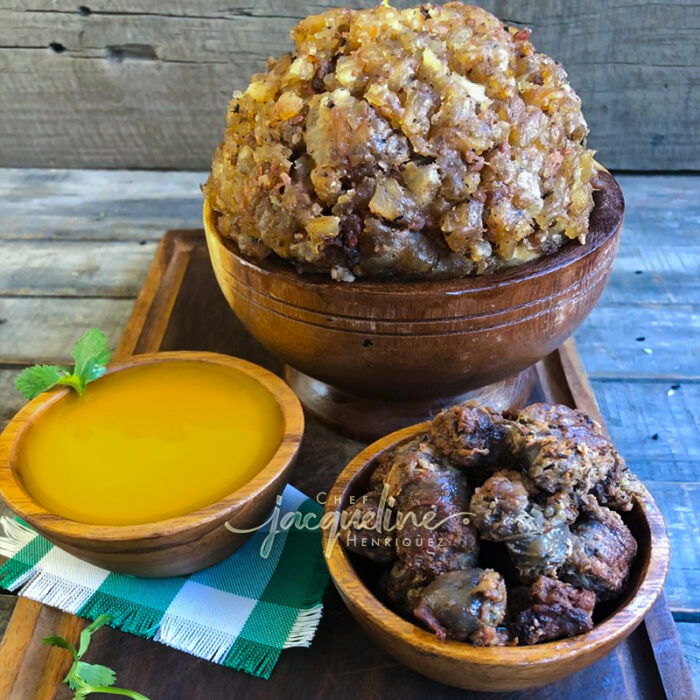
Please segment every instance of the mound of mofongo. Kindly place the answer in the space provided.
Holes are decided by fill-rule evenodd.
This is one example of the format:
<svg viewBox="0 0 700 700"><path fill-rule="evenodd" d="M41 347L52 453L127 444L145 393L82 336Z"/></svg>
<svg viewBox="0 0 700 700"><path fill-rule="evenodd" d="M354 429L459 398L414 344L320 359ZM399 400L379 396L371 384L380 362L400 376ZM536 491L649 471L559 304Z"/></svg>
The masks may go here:
<svg viewBox="0 0 700 700"><path fill-rule="evenodd" d="M235 92L228 108L226 134L215 155L204 193L216 216L219 233L234 240L242 253L259 260L273 253L294 263L300 272L324 272L338 280L452 278L488 273L551 253L571 239L585 240L592 203L593 151L586 149L587 128L578 97L569 85L565 71L549 57L534 50L529 30L506 27L489 12L459 2L400 10L385 6L364 10L337 9L303 20L291 32L296 50L268 63L268 72L255 75L245 92Z"/></svg>

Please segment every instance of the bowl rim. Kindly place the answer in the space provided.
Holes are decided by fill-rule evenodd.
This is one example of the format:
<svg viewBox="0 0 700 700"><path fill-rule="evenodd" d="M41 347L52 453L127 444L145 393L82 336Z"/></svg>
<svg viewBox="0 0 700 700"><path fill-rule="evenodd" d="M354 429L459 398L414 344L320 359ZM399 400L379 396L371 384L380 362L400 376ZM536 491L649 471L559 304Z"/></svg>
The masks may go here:
<svg viewBox="0 0 700 700"><path fill-rule="evenodd" d="M661 594L667 576L670 560L670 545L665 522L652 497L645 488L645 499L639 503L650 534L650 552L645 568L640 572L636 587L628 593L625 603L614 613L585 633L555 641L528 646L476 647L468 643L450 640L441 641L433 634L395 613L375 597L355 571L343 546L337 541L326 559L331 578L343 599L348 599L372 625L379 627L388 636L414 648L425 654L486 666L521 666L559 663L585 652L591 653L598 649L614 647L636 628ZM328 494L324 514L340 512L346 495L358 475L368 468L369 462L385 451L410 438L427 430L430 422L423 422L394 432L376 441L357 454L342 471ZM322 533L324 553L328 544L329 532L325 528Z"/></svg>
<svg viewBox="0 0 700 700"><path fill-rule="evenodd" d="M555 273L588 257L614 237L623 224L625 205L623 193L618 182L608 170L597 163L594 190L594 206L591 212L586 244L579 244L574 240L568 241L554 252L531 261L509 267L494 273L450 279L434 280L423 279L391 281L355 279L351 284L330 279L327 273L299 273L290 262L272 254L263 260L256 260L240 252L236 244L221 235L215 222L215 212L207 198L203 203L203 224L207 238L239 260L242 265L260 275L273 275L286 283L312 291L331 289L337 292L359 293L398 296L432 295L439 294L451 296L467 295L499 288Z"/></svg>
<svg viewBox="0 0 700 700"><path fill-rule="evenodd" d="M41 415L73 390L68 387L57 387L41 394L24 405L14 416L0 435L0 495L14 512L36 529L53 537L70 540L77 538L99 542L144 541L166 536L170 538L228 518L237 508L256 499L292 465L301 443L304 429L304 413L297 396L281 378L263 367L242 359L219 353L200 351L166 351L136 355L108 365L107 376L138 367L169 362L195 362L220 365L242 373L262 385L274 398L281 412L284 424L282 437L277 448L261 471L249 481L220 500L198 509L174 517L148 523L125 525L100 525L81 522L62 517L42 507L26 490L15 467L17 454L26 430Z"/></svg>

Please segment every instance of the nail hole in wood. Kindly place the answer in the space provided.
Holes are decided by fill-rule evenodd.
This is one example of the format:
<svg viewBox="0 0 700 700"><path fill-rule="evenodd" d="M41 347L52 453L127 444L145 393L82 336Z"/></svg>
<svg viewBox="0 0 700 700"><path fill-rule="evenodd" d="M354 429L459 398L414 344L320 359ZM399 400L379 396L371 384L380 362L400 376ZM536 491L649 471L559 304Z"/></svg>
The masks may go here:
<svg viewBox="0 0 700 700"><path fill-rule="evenodd" d="M59 54L65 52L66 49L64 45L58 42L50 42L49 47L54 53L58 53Z"/></svg>
<svg viewBox="0 0 700 700"><path fill-rule="evenodd" d="M125 44L123 45L112 45L106 47L106 56L108 60L120 63L125 60L157 60L158 57L153 46L146 44Z"/></svg>
<svg viewBox="0 0 700 700"><path fill-rule="evenodd" d="M88 16L92 13L91 12L90 8L84 5L79 5L78 10L79 14L84 17Z"/></svg>

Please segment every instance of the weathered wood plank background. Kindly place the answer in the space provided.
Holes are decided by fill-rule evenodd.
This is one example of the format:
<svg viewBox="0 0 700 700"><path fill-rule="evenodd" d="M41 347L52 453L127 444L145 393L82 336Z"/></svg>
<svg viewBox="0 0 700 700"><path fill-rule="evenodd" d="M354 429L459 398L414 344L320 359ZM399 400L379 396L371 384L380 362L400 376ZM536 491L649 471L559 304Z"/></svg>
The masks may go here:
<svg viewBox="0 0 700 700"><path fill-rule="evenodd" d="M627 201L625 232L611 280L598 306L575 336L607 424L622 454L649 487L666 517L672 542L672 561L666 593L683 640L686 655L700 683L700 444L700 238L700 176L675 175L653 176L619 176ZM90 325L101 325L114 345L126 320L157 241L168 228L200 227L202 199L198 189L205 173L185 173L0 169L0 429L24 401L12 386L17 370L36 361L67 362L75 338ZM0 632L12 598L0 596Z"/></svg>
<svg viewBox="0 0 700 700"><path fill-rule="evenodd" d="M172 0L166 4L152 0L61 0L0 0L0 166L205 169L223 130L225 106L233 89L244 88L251 74L264 68L266 56L290 49L289 30L299 18L336 5L327 0ZM532 26L536 46L564 64L582 100L591 131L590 141L604 164L615 169L660 170L700 169L700 127L696 113L700 98L700 6L689 0L662 2L649 0L483 0L477 2L512 24ZM371 0L338 0L338 4L369 7ZM415 5L419 0L394 0L394 6Z"/></svg>

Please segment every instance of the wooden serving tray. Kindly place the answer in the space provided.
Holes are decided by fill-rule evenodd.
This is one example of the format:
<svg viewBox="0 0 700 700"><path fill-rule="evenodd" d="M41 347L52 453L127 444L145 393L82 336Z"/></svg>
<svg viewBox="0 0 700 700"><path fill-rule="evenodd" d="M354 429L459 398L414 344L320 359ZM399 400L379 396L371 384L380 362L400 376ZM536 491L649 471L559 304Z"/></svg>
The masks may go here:
<svg viewBox="0 0 700 700"><path fill-rule="evenodd" d="M311 648L285 650L268 682L206 662L170 648L107 628L94 637L87 660L107 664L116 670L120 686L136 689L154 700L201 700L303 697L326 698L498 698L558 700L565 698L637 698L684 700L697 697L665 597L661 597L642 625L611 654L587 669L563 681L521 694L469 693L436 683L408 670L371 642L351 617L331 585L325 596L324 616ZM281 363L269 355L245 330L227 306L214 278L201 230L170 231L163 238L114 357L161 350L210 350L239 356L281 373ZM84 620L20 597L0 648L0 700L43 700L72 697L61 681L69 665L69 655L62 650L41 646L42 637L55 633L76 640ZM309 419L302 448L291 483L312 497L328 491L341 469L363 446ZM536 366L537 380L532 399L558 402L583 409L600 420L600 413L572 339Z"/></svg>

